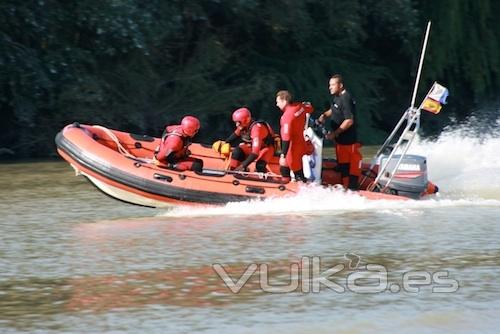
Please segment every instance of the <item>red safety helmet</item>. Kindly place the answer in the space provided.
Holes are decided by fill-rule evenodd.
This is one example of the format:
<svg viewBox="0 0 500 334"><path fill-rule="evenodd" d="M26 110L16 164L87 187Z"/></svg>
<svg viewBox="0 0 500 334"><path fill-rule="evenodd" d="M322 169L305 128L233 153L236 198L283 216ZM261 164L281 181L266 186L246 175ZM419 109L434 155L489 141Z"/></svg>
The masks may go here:
<svg viewBox="0 0 500 334"><path fill-rule="evenodd" d="M235 122L240 122L241 126L246 127L250 124L252 116L248 108L240 108L236 110L235 110L232 115L232 120Z"/></svg>
<svg viewBox="0 0 500 334"><path fill-rule="evenodd" d="M187 135L191 137L192 137L197 133L200 128L200 122L196 117L190 116L186 116L182 119L181 123L181 127L183 132Z"/></svg>

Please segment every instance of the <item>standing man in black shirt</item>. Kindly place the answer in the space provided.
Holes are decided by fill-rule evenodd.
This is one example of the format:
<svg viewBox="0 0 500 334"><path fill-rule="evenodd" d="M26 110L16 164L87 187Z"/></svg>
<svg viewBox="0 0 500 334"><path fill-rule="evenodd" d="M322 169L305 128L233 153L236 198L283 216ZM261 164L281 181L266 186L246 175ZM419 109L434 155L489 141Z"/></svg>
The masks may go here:
<svg viewBox="0 0 500 334"><path fill-rule="evenodd" d="M336 74L329 79L329 89L332 96L332 100L330 109L326 111L319 117L318 121L324 124L326 117L331 117L332 132L327 135L327 138L336 141L336 156L344 187L354 190L359 188L358 180L361 174L361 166L362 156L359 150L360 146L357 137L357 124L354 120L355 108L355 102L348 91L344 87L342 75Z"/></svg>

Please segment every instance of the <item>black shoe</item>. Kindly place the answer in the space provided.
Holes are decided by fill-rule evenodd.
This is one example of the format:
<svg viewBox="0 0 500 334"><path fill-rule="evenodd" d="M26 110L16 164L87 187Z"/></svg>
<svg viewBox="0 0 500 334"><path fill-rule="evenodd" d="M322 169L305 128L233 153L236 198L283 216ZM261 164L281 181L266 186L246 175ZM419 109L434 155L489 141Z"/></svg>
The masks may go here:
<svg viewBox="0 0 500 334"><path fill-rule="evenodd" d="M294 171L295 180L298 182L301 181L305 183L307 183L308 180L305 177L301 168L300 170L296 171Z"/></svg>
<svg viewBox="0 0 500 334"><path fill-rule="evenodd" d="M349 178L349 183L348 188L355 191L359 190L359 188L358 177L356 176L350 175Z"/></svg>

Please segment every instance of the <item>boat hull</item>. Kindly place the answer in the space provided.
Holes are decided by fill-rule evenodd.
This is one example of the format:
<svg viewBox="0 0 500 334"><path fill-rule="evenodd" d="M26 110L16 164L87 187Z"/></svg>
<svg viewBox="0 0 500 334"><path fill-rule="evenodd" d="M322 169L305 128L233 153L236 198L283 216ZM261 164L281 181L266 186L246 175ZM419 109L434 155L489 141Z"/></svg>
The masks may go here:
<svg viewBox="0 0 500 334"><path fill-rule="evenodd" d="M84 176L101 191L112 197L125 202L148 207L165 207L182 204L199 205L220 205L225 203L277 197L292 196L298 193L302 184L294 182L284 183L280 177L269 177L252 173L245 175L237 175L226 173L227 159L209 148L199 144L192 144L190 148L193 156L204 160L205 169L213 172L200 174L190 171L178 171L158 166L150 162L154 151L161 141L157 138L136 135L89 125L72 124L67 126L57 135L55 140L58 152L78 173ZM371 192L360 190L358 194L370 199L406 200L409 198L388 194ZM324 168L323 177L330 184L340 183L340 175L331 168ZM270 170L278 175L279 168L277 156L269 165ZM111 135L129 152L130 156L123 155ZM367 178L365 186L374 178Z"/></svg>

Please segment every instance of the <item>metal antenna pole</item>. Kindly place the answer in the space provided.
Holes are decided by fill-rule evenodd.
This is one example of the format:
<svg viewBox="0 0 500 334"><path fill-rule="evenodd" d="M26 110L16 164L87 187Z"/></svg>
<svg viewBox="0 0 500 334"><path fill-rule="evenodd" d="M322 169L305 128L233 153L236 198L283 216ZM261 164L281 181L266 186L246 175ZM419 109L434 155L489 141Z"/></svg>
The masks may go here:
<svg viewBox="0 0 500 334"><path fill-rule="evenodd" d="M372 191L376 190L385 191L393 179L400 165L402 160L406 154L419 128L420 122L420 112L421 106L417 109L415 109L415 102L424 58L431 26L431 21L428 21L425 35L415 84L410 108L406 110L402 117L398 123L375 156L370 166L370 170L371 172L378 157L384 153L385 148L389 146L397 132L401 127L405 121L407 121L406 125L400 137L395 144L385 162L381 163L380 169L378 170L378 174L374 181L366 190ZM388 174L387 171L389 164L397 151L403 144L404 146L402 152L398 158L396 164ZM379 183L382 178L386 178L387 182L382 188ZM367 177L366 175L362 182L363 183Z"/></svg>
<svg viewBox="0 0 500 334"><path fill-rule="evenodd" d="M410 108L413 109L414 107L418 87L421 74L422 67L426 49L428 38L431 26L431 21L428 21L427 27L422 50L420 58L420 60L415 84Z"/></svg>

